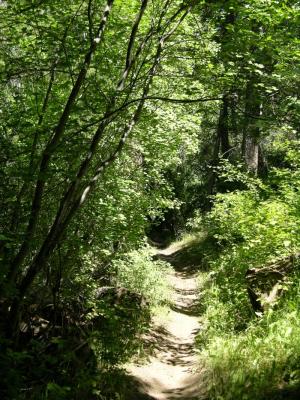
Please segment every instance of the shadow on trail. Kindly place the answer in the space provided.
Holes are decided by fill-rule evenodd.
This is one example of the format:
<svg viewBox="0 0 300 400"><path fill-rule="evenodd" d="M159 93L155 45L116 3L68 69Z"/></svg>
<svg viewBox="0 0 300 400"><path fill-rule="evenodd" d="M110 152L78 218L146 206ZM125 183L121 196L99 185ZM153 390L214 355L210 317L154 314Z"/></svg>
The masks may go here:
<svg viewBox="0 0 300 400"><path fill-rule="evenodd" d="M200 315L200 302L199 293L197 288L189 289L179 288L175 288L175 292L177 299L170 307L172 311L180 313L188 316L192 316L196 317Z"/></svg>
<svg viewBox="0 0 300 400"><path fill-rule="evenodd" d="M197 244L193 243L179 249L171 246L164 249L159 249L153 259L166 261L173 266L174 272L169 275L169 280L174 289L173 303L170 307L170 311L165 324L160 326L154 325L144 337L144 353L148 361L136 365L137 371L136 375L126 377L134 392L127 391L123 398L127 400L155 400L159 399L172 400L188 400L199 399L199 374L195 373L195 351L194 338L200 329L197 317L200 315L199 298L196 277L197 273L203 268L201 257L202 248L198 248Z"/></svg>
<svg viewBox="0 0 300 400"><path fill-rule="evenodd" d="M185 387L176 389L177 388L167 391L163 391L163 394L166 395L168 400L199 400L199 395L198 393L196 397L194 392L198 392L199 381L199 377L195 375L195 377L187 379L185 383Z"/></svg>
<svg viewBox="0 0 300 400"><path fill-rule="evenodd" d="M176 272L181 272L182 278L189 277L197 272L201 269L201 259L198 258L201 256L195 257L197 256L191 257L187 248L185 249L181 249L170 254L159 253L152 258L157 259L167 262L173 266Z"/></svg>
<svg viewBox="0 0 300 400"><path fill-rule="evenodd" d="M126 400L157 400L157 398L147 394L148 385L131 376L125 375L122 378L123 382L121 394L121 399ZM198 385L199 379L200 377L196 376L185 380L185 388L177 388L170 390L166 390L162 385L161 390L161 394L165 396L169 400L199 400L199 395L195 396L195 391ZM159 390L160 386L160 383L157 379L156 381L151 383L156 385Z"/></svg>
<svg viewBox="0 0 300 400"><path fill-rule="evenodd" d="M176 305L172 305L171 308L174 311L179 313L184 314L188 316L194 316L196 317L200 315L200 310L199 312L200 306L200 302L195 300L191 306L185 306L179 305L181 306Z"/></svg>
<svg viewBox="0 0 300 400"><path fill-rule="evenodd" d="M160 249L157 254L153 257L154 261L159 259L170 263L174 267L175 271L181 273L182 278L189 277L194 274L200 271L203 271L208 269L207 257L203 257L204 253L208 254L216 252L216 244L213 239L208 237L207 238L199 238L199 240L194 240L187 243L178 249L166 248Z"/></svg>
<svg viewBox="0 0 300 400"><path fill-rule="evenodd" d="M107 372L103 377L104 384L102 390L107 399L116 399L116 395L123 400L157 400L148 394L147 392L150 386L146 383L133 376L128 374L124 369L120 369L116 368L116 369Z"/></svg>
<svg viewBox="0 0 300 400"><path fill-rule="evenodd" d="M155 258L165 261L172 265L175 271L175 274L173 280L176 300L171 306L171 310L189 316L199 316L200 312L199 297L198 289L195 287L189 287L189 282L195 279L198 272L202 269L201 260L201 256L196 246L187 246L178 250L168 253L168 250L163 250L156 255ZM178 280L183 283L178 286L175 281Z"/></svg>
<svg viewBox="0 0 300 400"><path fill-rule="evenodd" d="M190 366L190 358L194 352L194 347L192 343L181 343L181 341L170 333L168 330L161 326L150 331L145 340L145 344L150 350L151 354L156 355L154 354L160 353L160 360L169 365Z"/></svg>

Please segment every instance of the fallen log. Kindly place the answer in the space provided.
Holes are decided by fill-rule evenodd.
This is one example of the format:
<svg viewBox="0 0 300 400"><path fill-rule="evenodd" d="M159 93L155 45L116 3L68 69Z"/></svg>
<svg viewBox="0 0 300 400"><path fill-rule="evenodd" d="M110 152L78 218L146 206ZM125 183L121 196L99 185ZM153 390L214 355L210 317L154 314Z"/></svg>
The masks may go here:
<svg viewBox="0 0 300 400"><path fill-rule="evenodd" d="M262 267L253 268L249 268L246 272L245 276L247 284L247 290L249 299L253 309L257 313L262 313L271 307L276 303L282 292L282 285L289 275L299 268L300 252L299 252L280 259L273 263L268 264Z"/></svg>

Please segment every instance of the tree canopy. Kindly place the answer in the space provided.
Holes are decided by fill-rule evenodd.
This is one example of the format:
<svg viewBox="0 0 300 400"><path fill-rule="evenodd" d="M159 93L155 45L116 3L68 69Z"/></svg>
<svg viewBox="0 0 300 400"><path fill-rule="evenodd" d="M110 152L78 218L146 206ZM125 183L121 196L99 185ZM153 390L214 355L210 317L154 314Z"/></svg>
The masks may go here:
<svg viewBox="0 0 300 400"><path fill-rule="evenodd" d="M248 270L276 263L282 257L297 257L299 250L299 34L299 2L294 0L125 0L29 0L1 0L0 5L0 155L1 163L0 180L0 262L0 324L4 398L103 398L96 375L128 360L137 350L138 334L147 328L154 306L167 303L168 297L162 271L167 271L167 265L150 257L146 243L165 245L188 229L203 229L211 240L202 254L216 274L216 283L222 293L215 302L224 302L232 318L225 329L245 330L255 310L243 278ZM127 290L137 308L132 320L99 294L104 287ZM87 350L89 367L80 372L81 359L73 354L83 347ZM36 371L39 357L43 359L40 371L26 372L25 364L30 361ZM291 299L295 297L297 277L292 277ZM147 311L139 308L143 302L136 294L147 299ZM70 394L71 377L74 373L76 381ZM248 291L257 291L252 284Z"/></svg>

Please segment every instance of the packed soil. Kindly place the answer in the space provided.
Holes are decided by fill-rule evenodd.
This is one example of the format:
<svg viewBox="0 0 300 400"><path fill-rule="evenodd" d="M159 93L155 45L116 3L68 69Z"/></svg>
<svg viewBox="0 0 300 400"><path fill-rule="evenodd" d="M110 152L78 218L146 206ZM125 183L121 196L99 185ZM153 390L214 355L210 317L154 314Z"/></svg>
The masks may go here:
<svg viewBox="0 0 300 400"><path fill-rule="evenodd" d="M174 293L170 312L163 322L154 321L152 329L145 338L145 346L152 349L151 355L140 363L129 365L126 370L134 383L133 388L128 396L128 400L173 400L177 399L188 400L201 398L199 361L195 349L195 337L200 328L197 314L198 310L197 303L198 296L196 275L192 265L186 265L176 261L177 250L172 247L159 251L157 256L170 262L176 268L168 278L174 289Z"/></svg>

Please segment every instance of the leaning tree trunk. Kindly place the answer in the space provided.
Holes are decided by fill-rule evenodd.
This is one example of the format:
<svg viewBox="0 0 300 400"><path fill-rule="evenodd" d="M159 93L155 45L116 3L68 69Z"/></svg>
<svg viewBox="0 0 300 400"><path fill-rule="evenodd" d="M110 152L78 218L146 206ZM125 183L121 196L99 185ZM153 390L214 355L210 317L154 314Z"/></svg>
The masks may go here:
<svg viewBox="0 0 300 400"><path fill-rule="evenodd" d="M105 159L93 164L100 142L103 138L103 134L110 122L110 117L113 112L117 112L115 97L108 102L105 114L91 140L88 153L79 166L74 178L70 183L63 194L55 217L40 247L15 286L15 291L13 298L9 298L6 307L9 322L7 336L14 339L18 337L18 326L24 299L37 277L45 268L50 258L77 212L82 206L103 175L104 171L115 161L121 152L129 136L140 118L146 100L161 61L163 51L166 43L190 11L192 6L183 3L166 22L166 26L162 26L162 19L167 11L163 10L158 29L159 34L156 38L156 48L152 63L144 79L144 84L141 96L136 102L136 107L132 109L126 125L122 128L121 135L111 152ZM135 44L140 23L147 6L147 0L143 0L132 27L128 44L126 62L121 78L117 83L115 94L123 90L124 85L130 76L130 72L148 38L147 36L136 49ZM29 242L33 236L42 204L42 194L44 187L44 182L38 179L36 192L39 196L35 195L32 208L33 222L29 224L24 242L12 265L7 278L9 282L15 280L19 268L24 262L29 249ZM56 148L52 143L54 139L58 141L62 137L67 121L64 120L63 127L56 131L50 143L50 149L48 144L42 156L41 171L48 167L50 159ZM114 0L108 0L108 6L104 12L105 23ZM88 58L89 63L84 69L88 68L92 54L97 49L93 43ZM86 75L80 72L80 84L76 91L76 96L79 92L80 86ZM71 105L69 105L67 118L71 113ZM35 197L38 197L38 209L35 203ZM150 34L154 35L151 27Z"/></svg>

